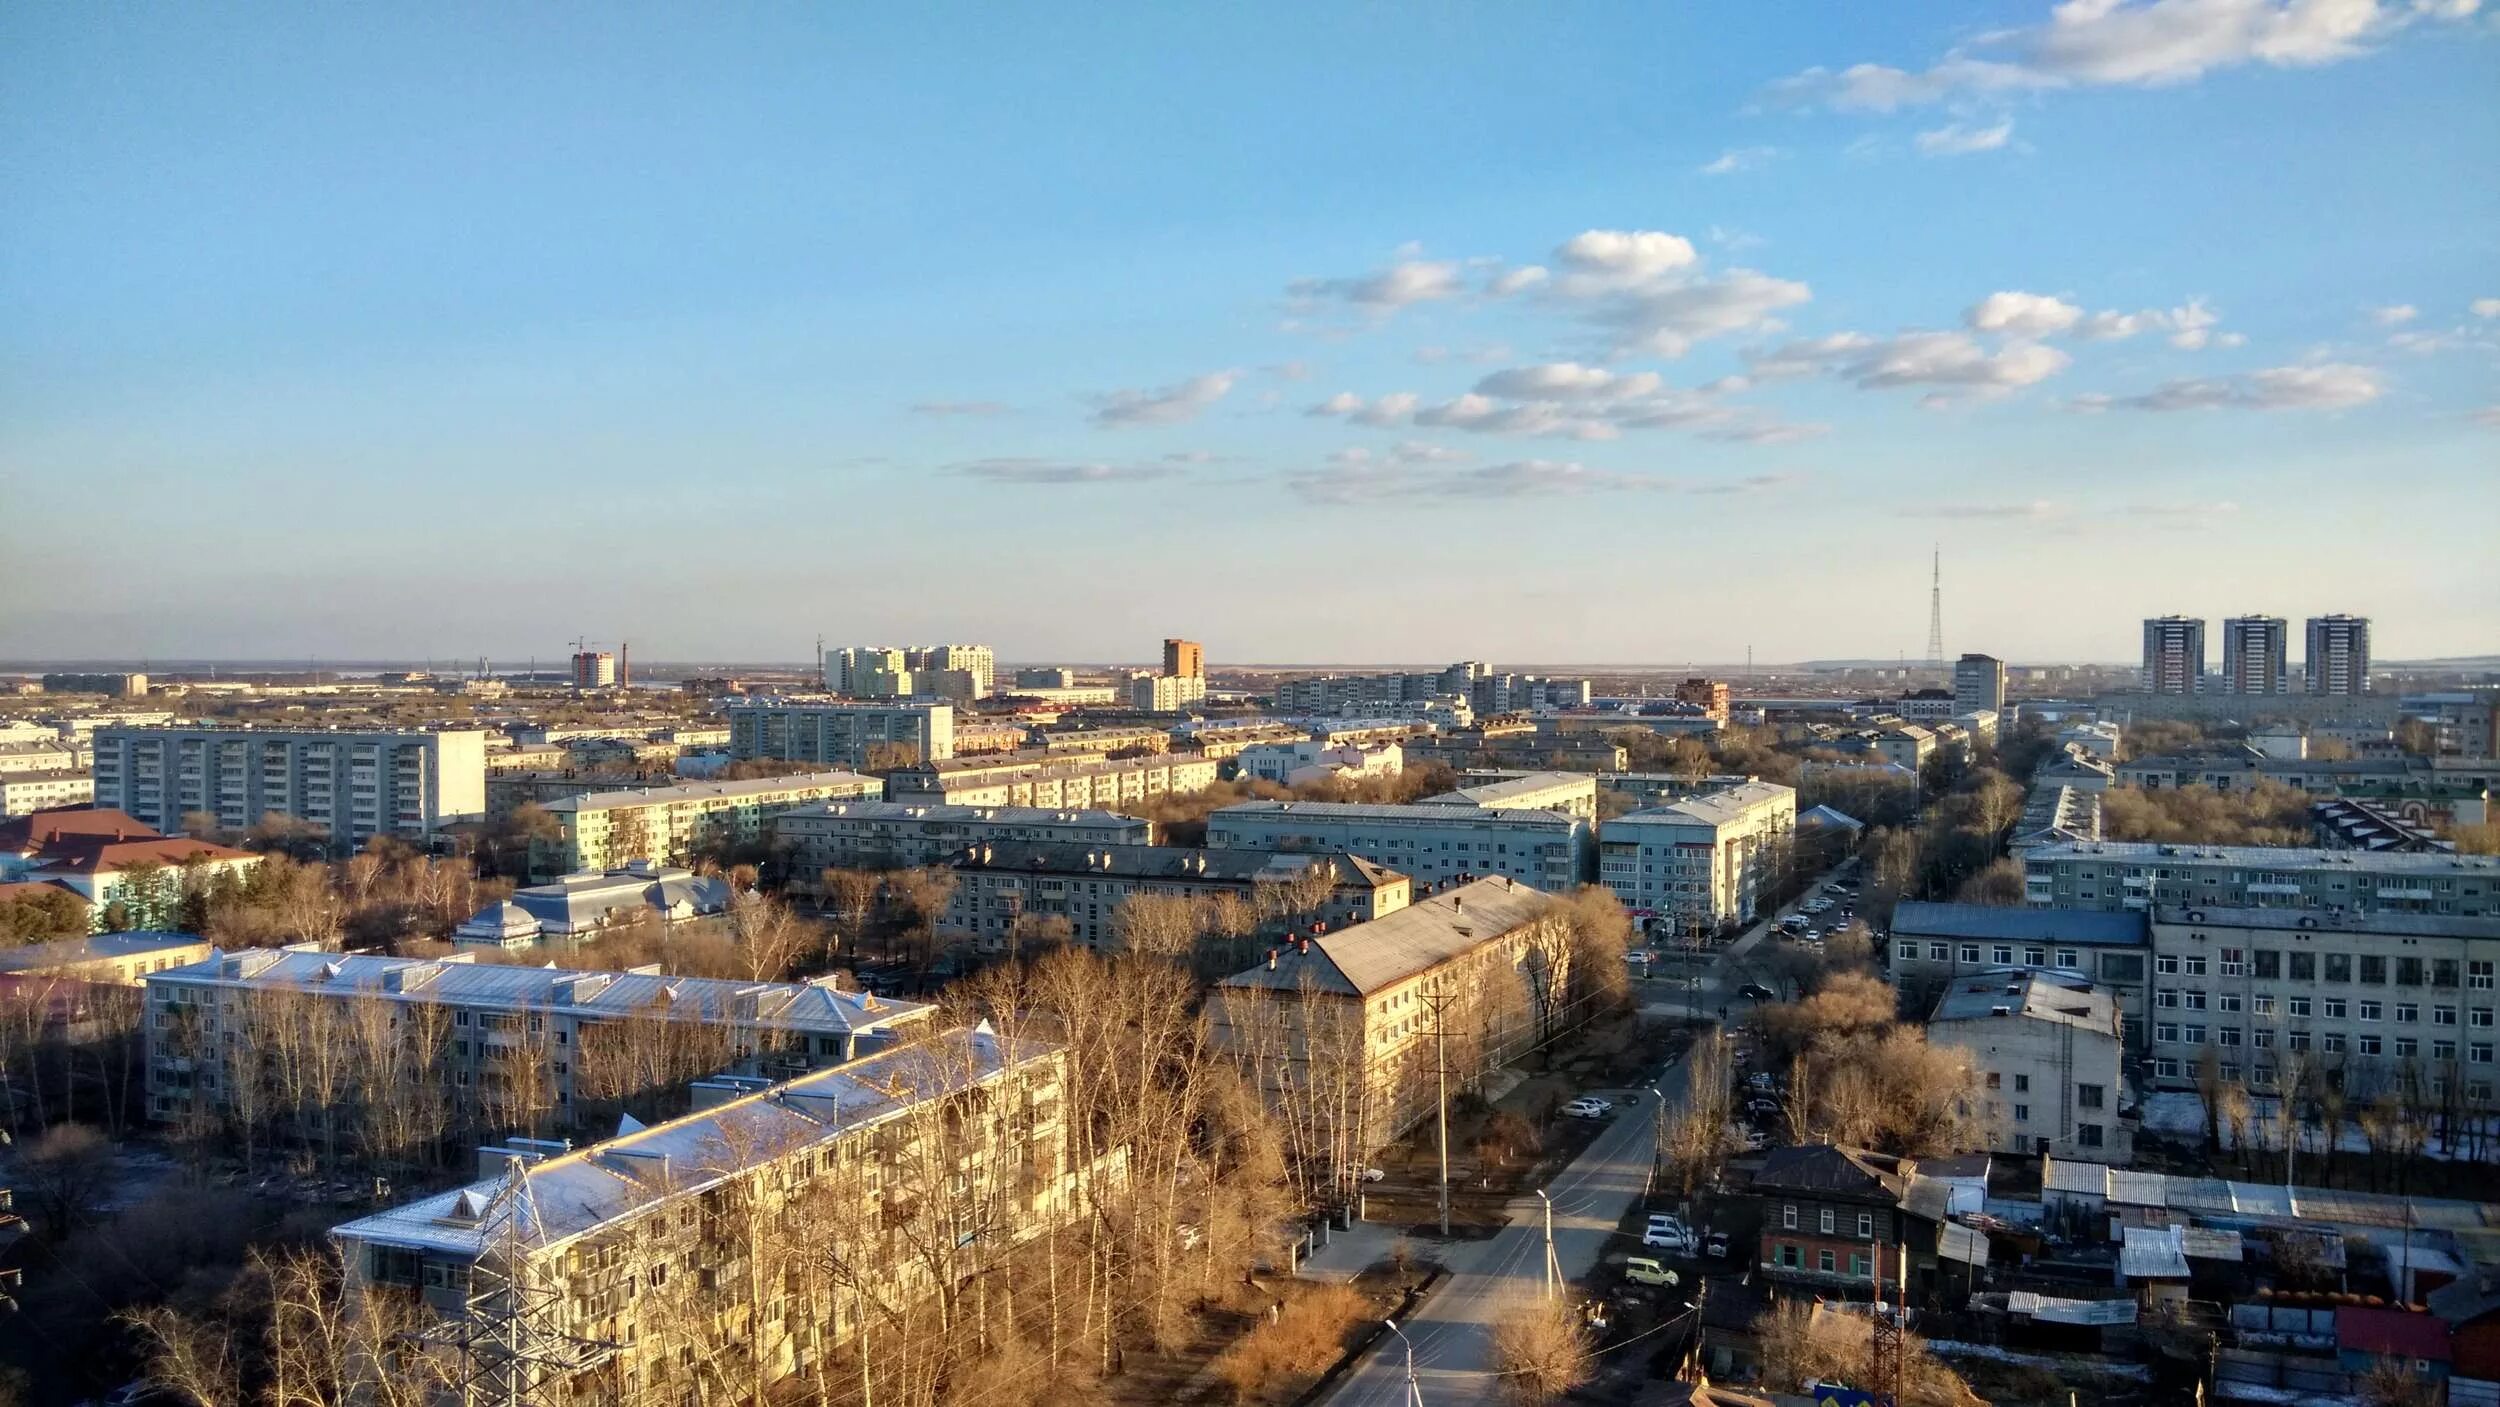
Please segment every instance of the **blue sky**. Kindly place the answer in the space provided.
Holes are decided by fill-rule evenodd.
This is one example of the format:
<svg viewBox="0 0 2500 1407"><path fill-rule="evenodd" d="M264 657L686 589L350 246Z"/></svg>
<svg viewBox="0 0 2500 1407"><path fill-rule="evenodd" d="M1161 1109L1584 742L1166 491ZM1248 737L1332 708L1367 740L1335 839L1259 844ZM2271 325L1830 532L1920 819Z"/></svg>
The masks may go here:
<svg viewBox="0 0 2500 1407"><path fill-rule="evenodd" d="M801 658L813 639L985 638L1010 658L1144 659L1165 633L1205 638L1216 661L1686 662L1922 652L1929 545L1945 552L1947 645L2024 659L2127 658L2142 614L2370 613L2383 656L2500 650L2500 181L2500 24L2466 0L2081 0L2080 4L890 7L193 8L0 10L0 503L0 655L551 656L581 633L658 657Z"/></svg>

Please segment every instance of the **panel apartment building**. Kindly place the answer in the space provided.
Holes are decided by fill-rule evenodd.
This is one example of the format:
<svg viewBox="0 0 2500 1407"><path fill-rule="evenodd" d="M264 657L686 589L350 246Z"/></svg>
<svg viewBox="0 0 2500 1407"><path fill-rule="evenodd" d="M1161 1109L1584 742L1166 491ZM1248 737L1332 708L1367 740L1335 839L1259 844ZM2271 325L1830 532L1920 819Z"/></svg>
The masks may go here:
<svg viewBox="0 0 2500 1407"><path fill-rule="evenodd" d="M1181 753L1102 761L1052 757L1036 760L1028 756L981 757L901 769L888 776L886 795L890 800L991 807L1106 808L1167 795L1201 791L1218 780L1222 764L1201 755Z"/></svg>
<svg viewBox="0 0 2500 1407"><path fill-rule="evenodd" d="M1258 913L1261 890L1293 883L1317 865L1335 878L1329 897L1311 917L1331 928L1375 920L1407 907L1413 894L1409 878L1349 853L1273 852L1239 849L1043 842L983 842L960 853L951 861L958 880L945 915L948 926L973 934L983 948L994 951L1008 947L1024 917L1066 919L1071 941L1090 947L1116 949L1123 945L1118 910L1129 898L1144 895L1197 898L1230 893Z"/></svg>
<svg viewBox="0 0 2500 1407"><path fill-rule="evenodd" d="M1705 932L1754 919L1792 853L1796 821L1795 789L1779 784L1748 781L1669 805L1636 811L1601 822L1598 839L1598 881L1612 890L1636 919L1662 921L1678 933Z"/></svg>
<svg viewBox="0 0 2500 1407"><path fill-rule="evenodd" d="M153 727L107 726L94 731L96 804L122 811L163 832L178 831L187 812L212 812L224 828L242 830L274 811L323 828L335 845L358 846L376 834L423 842L451 823L481 818L486 810L484 732L367 728L291 729L236 725Z"/></svg>
<svg viewBox="0 0 2500 1407"><path fill-rule="evenodd" d="M1022 842L1053 842L1095 846L1148 846L1154 842L1153 822L1108 811L1036 807L996 807L848 799L800 807L773 818L775 843L787 851L795 886L812 889L826 868L878 870L916 867L943 862L976 845Z"/></svg>
<svg viewBox="0 0 2500 1407"><path fill-rule="evenodd" d="M466 1317L503 1252L520 1258L517 1278L547 1291L533 1328L579 1348L544 1377L535 1399L548 1407L711 1401L723 1383L772 1385L813 1368L862 1328L863 1302L910 1308L948 1280L976 1273L1075 1214L1083 1175L1067 1158L1064 1053L973 1028L764 1089L575 1151L530 1144L481 1151L481 1181L337 1226L350 1291L399 1297L445 1321Z"/></svg>
<svg viewBox="0 0 2500 1407"><path fill-rule="evenodd" d="M553 841L532 841L531 866L534 876L620 869L637 860L672 865L688 861L701 846L770 843L774 818L792 810L821 802L876 797L884 791L881 779L848 772L828 772L730 782L704 782L665 787L598 792L559 799L545 805L562 830Z"/></svg>
<svg viewBox="0 0 2500 1407"><path fill-rule="evenodd" d="M947 760L955 755L954 712L952 704L921 702L868 703L828 700L751 700L732 702L724 710L730 729L729 747L733 758L786 760L849 768L882 767Z"/></svg>
<svg viewBox="0 0 2500 1407"><path fill-rule="evenodd" d="M2309 848L2181 845L2150 842L2094 842L2045 845L2024 854L2026 903L2036 907L2118 910L2154 908L2253 908L2356 912L2404 912L2473 917L2500 914L2500 857L2445 854L2376 853Z"/></svg>
<svg viewBox="0 0 2500 1407"><path fill-rule="evenodd" d="M426 961L288 948L211 953L208 960L147 975L146 1064L149 1114L161 1120L229 1110L264 1059L272 1020L327 1035L320 1043L353 1060L409 1061L408 1076L438 1079L456 1107L514 1085L513 1061L532 1062L528 1085L543 1092L558 1116L622 1072L598 1066L618 1053L609 1041L635 1021L679 1023L720 1031L724 1067L778 1078L865 1055L893 1041L934 1009L925 1005L836 990L827 983L765 983L478 963L467 953Z"/></svg>
<svg viewBox="0 0 2500 1407"><path fill-rule="evenodd" d="M1255 801L1218 809L1209 815L1207 842L1211 847L1268 850L1347 851L1386 866L1430 887L1461 878L1504 876L1548 893L1570 893L1593 874L1593 826L1589 820L1557 811L1426 804L1401 805L1291 801Z"/></svg>

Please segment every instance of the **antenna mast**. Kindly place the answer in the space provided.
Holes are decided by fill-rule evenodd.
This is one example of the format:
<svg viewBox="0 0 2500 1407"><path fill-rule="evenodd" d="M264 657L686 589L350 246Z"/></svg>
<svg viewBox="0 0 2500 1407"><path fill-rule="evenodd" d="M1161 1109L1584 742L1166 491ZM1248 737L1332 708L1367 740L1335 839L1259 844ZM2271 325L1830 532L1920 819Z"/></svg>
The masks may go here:
<svg viewBox="0 0 2500 1407"><path fill-rule="evenodd" d="M1941 676L1944 669L1944 648L1941 613L1940 545L1935 548L1931 563L1931 615L1927 651L1929 669Z"/></svg>

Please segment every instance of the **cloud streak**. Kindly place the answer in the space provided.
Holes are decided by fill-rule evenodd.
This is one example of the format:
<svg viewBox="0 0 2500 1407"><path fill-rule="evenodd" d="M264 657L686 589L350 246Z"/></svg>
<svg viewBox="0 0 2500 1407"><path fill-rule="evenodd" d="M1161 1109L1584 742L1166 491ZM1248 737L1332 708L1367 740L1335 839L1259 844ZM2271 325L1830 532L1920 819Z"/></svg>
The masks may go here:
<svg viewBox="0 0 2500 1407"><path fill-rule="evenodd" d="M1228 394L1237 380L1237 373L1229 370L1209 373L1157 389L1120 389L1090 397L1096 409L1091 421L1099 428L1121 428L1189 423Z"/></svg>

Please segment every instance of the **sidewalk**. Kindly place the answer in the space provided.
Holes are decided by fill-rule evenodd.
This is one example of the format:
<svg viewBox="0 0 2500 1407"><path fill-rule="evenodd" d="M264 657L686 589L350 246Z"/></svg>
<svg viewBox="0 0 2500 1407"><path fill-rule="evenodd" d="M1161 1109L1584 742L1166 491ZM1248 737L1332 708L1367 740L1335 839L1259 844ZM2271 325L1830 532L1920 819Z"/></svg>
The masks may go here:
<svg viewBox="0 0 2500 1407"><path fill-rule="evenodd" d="M1296 1271L1300 1278L1341 1282L1349 1280L1389 1256L1393 1246L1403 1233L1398 1227L1359 1221L1350 1229L1332 1228L1327 1245L1316 1246Z"/></svg>

